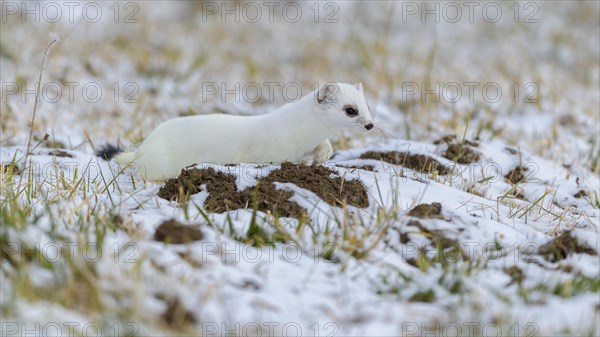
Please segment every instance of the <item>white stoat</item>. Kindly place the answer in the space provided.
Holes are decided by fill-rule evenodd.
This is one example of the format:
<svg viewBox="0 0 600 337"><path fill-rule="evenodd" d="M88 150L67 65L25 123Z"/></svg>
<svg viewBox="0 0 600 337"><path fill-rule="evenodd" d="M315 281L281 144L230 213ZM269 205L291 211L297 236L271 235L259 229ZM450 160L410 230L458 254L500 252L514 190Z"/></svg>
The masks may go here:
<svg viewBox="0 0 600 337"><path fill-rule="evenodd" d="M109 146L98 152L99 156L110 159L113 155L117 162L124 164L132 163L138 166L142 174L151 180L162 180L178 176L183 167L200 163L264 163L290 161L296 163L312 152L314 161L320 163L329 159L333 154L333 149L328 139L336 135L343 130L371 130L374 126L371 113L365 99L362 84L354 85L343 83L328 83L296 102L289 103L270 113L257 116L239 116L216 114L183 117L169 120L157 126L136 150L131 152L121 152L116 148Z"/></svg>

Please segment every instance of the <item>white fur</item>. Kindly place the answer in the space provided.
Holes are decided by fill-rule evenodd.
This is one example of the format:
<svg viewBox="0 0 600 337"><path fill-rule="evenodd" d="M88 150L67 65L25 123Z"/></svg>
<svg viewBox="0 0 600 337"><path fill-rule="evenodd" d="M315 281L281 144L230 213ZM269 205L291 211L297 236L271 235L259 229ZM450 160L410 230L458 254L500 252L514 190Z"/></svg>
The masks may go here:
<svg viewBox="0 0 600 337"><path fill-rule="evenodd" d="M373 123L371 115L365 99L361 84L357 86L341 83L324 85L319 91L308 95L296 102L287 104L268 114L256 116L238 116L215 114L184 117L169 120L161 124L153 130L135 152L120 153L114 158L119 162L125 164L133 162L149 180L161 180L177 176L183 167L199 163L263 163L289 161L297 162L312 151L316 162L324 162L334 153L328 138L335 136L342 130L365 130L365 125ZM349 104L358 107L359 116L352 118L346 115L343 108Z"/></svg>

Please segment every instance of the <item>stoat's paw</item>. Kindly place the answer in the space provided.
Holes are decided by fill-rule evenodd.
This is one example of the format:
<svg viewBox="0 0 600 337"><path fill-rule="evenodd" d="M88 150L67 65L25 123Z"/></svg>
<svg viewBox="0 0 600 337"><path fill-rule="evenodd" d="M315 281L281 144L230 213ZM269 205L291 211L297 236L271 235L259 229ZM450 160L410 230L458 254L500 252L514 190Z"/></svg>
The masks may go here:
<svg viewBox="0 0 600 337"><path fill-rule="evenodd" d="M329 140L325 140L316 147L313 151L313 164L322 164L328 160L333 156L334 152L333 148Z"/></svg>

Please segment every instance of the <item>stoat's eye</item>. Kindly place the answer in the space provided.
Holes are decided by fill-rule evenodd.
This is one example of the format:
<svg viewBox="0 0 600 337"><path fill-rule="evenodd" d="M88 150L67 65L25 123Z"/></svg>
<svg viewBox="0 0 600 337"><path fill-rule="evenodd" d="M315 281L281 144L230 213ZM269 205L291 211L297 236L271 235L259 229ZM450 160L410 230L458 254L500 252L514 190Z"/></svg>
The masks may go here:
<svg viewBox="0 0 600 337"><path fill-rule="evenodd" d="M358 111L355 109L351 107L347 107L349 108L345 108L344 110L347 116L351 117L355 117L358 116Z"/></svg>

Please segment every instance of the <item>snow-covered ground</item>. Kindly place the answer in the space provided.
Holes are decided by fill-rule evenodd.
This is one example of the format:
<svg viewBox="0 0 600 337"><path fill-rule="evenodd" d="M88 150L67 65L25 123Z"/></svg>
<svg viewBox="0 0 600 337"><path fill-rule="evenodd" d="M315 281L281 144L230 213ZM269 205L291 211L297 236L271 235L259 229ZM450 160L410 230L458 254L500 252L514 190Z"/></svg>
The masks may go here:
<svg viewBox="0 0 600 337"><path fill-rule="evenodd" d="M19 2L3 1L0 35L0 69L2 85L0 155L2 164L0 232L1 256L0 328L3 336L46 335L162 336L169 335L222 336L597 336L600 332L600 264L599 260L600 188L600 5L597 1L491 2L378 1L310 2ZM316 188L281 181L275 187L294 192L289 200L306 209L307 218L284 218L252 207L213 214L208 209L209 185L180 203L158 197L161 186L92 154L107 141L131 148L162 121L184 115L214 113L261 114L297 98L324 81L363 82L376 123L387 135L345 134L334 140L336 155L326 165L334 173L321 179L360 180L369 198L368 207L325 202ZM257 180L283 167L245 165L213 167L217 172L235 175L237 191L252 187ZM395 152L425 155L438 161L446 171L423 172L393 157ZM61 39L49 51L40 88L40 98L32 134L30 128L35 99L35 88L50 31ZM165 242L158 236L170 219L178 222ZM195 236L177 244L176 233ZM32 155L25 156L30 135Z"/></svg>

